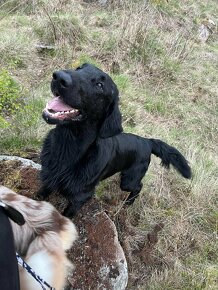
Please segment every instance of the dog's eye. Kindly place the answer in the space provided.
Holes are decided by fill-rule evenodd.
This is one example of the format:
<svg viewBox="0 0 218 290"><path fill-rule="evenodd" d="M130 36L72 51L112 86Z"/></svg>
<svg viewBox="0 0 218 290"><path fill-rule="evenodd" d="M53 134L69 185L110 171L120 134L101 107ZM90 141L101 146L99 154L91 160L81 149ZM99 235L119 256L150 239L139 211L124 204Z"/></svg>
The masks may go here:
<svg viewBox="0 0 218 290"><path fill-rule="evenodd" d="M99 82L95 84L97 85L96 86L102 90L103 90L103 84Z"/></svg>

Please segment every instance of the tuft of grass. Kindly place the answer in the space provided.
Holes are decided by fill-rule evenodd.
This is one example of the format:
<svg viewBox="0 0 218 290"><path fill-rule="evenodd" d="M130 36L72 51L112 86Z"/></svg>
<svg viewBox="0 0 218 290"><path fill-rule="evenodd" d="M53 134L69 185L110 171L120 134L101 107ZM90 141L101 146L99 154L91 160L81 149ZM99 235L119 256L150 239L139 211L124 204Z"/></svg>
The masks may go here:
<svg viewBox="0 0 218 290"><path fill-rule="evenodd" d="M30 44L30 39L27 39L26 35L26 31L21 31L16 33L16 34L12 32L12 26L11 29L4 30L2 34L1 32L0 53L0 62L3 67L6 63L8 67L23 68L27 68L27 63L29 63L32 56L35 55L34 46L34 42ZM0 26L1 28L1 23Z"/></svg>
<svg viewBox="0 0 218 290"><path fill-rule="evenodd" d="M41 112L45 105L44 99L40 96L35 97L30 95L30 92L28 92L22 102L22 107L16 107L6 119L0 119L1 138L0 143L0 147L4 148L4 152L16 152L26 147L33 148L37 148L41 146L42 140L45 135L47 131L44 126L44 122L41 117Z"/></svg>
<svg viewBox="0 0 218 290"><path fill-rule="evenodd" d="M51 45L69 45L74 46L79 44L79 42L85 39L85 34L81 25L79 21L75 16L71 14L67 14L51 15L47 12L46 12L43 19L40 16L39 20L34 22L33 30L38 38L40 43Z"/></svg>

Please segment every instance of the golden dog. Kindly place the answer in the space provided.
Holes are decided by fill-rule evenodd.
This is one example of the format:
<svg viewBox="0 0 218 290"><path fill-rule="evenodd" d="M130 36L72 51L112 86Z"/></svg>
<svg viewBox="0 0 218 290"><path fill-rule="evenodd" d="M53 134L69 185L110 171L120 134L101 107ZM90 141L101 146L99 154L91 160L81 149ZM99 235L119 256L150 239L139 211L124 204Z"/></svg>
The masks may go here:
<svg viewBox="0 0 218 290"><path fill-rule="evenodd" d="M50 203L42 201L36 201L21 195L17 194L13 191L0 185L0 200L13 207L19 211L23 215L26 222L22 227L11 221L13 232L16 250L19 254L42 279L57 290L61 290L65 283L68 268L72 266L71 262L67 259L65 251L71 248L78 235L74 224L67 218L61 215ZM21 290L41 290L41 285L28 273L24 269L20 269L20 278Z"/></svg>

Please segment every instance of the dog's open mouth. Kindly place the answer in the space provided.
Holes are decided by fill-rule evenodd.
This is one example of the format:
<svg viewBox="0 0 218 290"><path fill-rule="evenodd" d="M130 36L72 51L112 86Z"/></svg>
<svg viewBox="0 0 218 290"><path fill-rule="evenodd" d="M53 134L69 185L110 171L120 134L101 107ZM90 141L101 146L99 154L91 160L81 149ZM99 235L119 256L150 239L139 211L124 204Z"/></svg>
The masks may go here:
<svg viewBox="0 0 218 290"><path fill-rule="evenodd" d="M82 116L79 110L74 108L73 108L65 103L64 102L60 97L55 97L47 103L46 107L43 112L43 114L46 120L50 119L50 118L58 120L67 120L78 121L80 120Z"/></svg>

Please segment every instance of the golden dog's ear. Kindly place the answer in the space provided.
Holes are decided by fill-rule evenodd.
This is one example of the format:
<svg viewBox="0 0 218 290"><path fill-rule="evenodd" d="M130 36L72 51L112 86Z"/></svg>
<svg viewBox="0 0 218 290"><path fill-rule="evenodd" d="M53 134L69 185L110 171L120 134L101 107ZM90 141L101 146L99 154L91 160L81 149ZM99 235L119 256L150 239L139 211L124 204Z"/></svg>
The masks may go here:
<svg viewBox="0 0 218 290"><path fill-rule="evenodd" d="M118 97L109 107L106 117L103 122L102 127L101 125L99 136L102 138L106 138L119 134L123 131L122 124L122 118L118 105Z"/></svg>

